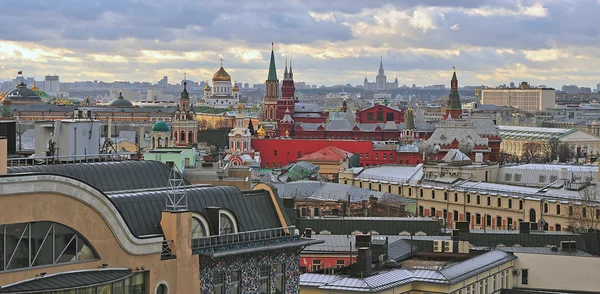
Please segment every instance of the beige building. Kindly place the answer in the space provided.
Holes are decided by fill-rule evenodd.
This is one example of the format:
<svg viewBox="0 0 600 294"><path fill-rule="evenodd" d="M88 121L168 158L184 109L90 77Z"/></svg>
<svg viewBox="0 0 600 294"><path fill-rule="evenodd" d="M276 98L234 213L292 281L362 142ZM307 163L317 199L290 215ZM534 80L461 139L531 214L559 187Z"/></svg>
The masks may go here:
<svg viewBox="0 0 600 294"><path fill-rule="evenodd" d="M555 90L548 88L532 88L524 81L519 88L487 88L481 89L481 104L490 104L500 106L509 106L517 108L521 111L533 113L537 111L541 111L551 107L555 106Z"/></svg>
<svg viewBox="0 0 600 294"><path fill-rule="evenodd" d="M551 139L556 138L561 143L568 144L571 155L577 158L596 157L600 152L600 136L595 135L580 129L546 128L538 127L502 126L498 126L502 141L499 148L501 152L518 156L522 156L524 150L523 145L530 142L538 142L543 144L543 148L540 148L540 152L546 151L547 146Z"/></svg>

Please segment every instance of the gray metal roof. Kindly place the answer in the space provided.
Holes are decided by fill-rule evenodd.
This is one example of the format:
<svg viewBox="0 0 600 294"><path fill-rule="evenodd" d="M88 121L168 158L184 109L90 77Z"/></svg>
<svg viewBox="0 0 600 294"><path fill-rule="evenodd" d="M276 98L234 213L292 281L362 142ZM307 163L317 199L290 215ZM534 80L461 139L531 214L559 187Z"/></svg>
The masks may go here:
<svg viewBox="0 0 600 294"><path fill-rule="evenodd" d="M584 251L580 250L567 251L563 251L559 249L554 251L549 247L497 247L498 250L501 250L506 252L521 253L535 254L556 255L576 256L585 257L593 256L593 255Z"/></svg>
<svg viewBox="0 0 600 294"><path fill-rule="evenodd" d="M171 170L166 164L156 161L123 161L119 162L83 163L66 164L8 167L8 174L23 173L39 173L56 174L75 178L87 183L104 192L144 189L167 187ZM190 183L185 181L186 186Z"/></svg>
<svg viewBox="0 0 600 294"><path fill-rule="evenodd" d="M332 183L312 181L298 181L284 184L273 184L277 189L279 196L283 198L309 199L336 201L340 200L344 201L348 200L348 194L351 202L360 202L364 200L368 200L370 196L372 196L382 200L400 202L412 203L417 202L413 199L405 198L397 195L384 192L379 192L361 188L354 186Z"/></svg>
<svg viewBox="0 0 600 294"><path fill-rule="evenodd" d="M517 258L514 255L500 250L495 250L480 255L441 270L440 273L446 277L451 284L454 284L465 279L472 277L482 272L500 265Z"/></svg>
<svg viewBox="0 0 600 294"><path fill-rule="evenodd" d="M239 232L282 227L270 195L267 191L241 191L237 188L228 186L206 187L190 186L181 189L186 192L189 210L207 217L207 207L220 207L228 210L235 216ZM108 196L117 208L133 234L137 236L144 236L158 234L163 234L160 225L161 213L165 208L165 200L169 191L165 189L146 191L137 191L109 194ZM284 207L279 203L282 210Z"/></svg>
<svg viewBox="0 0 600 294"><path fill-rule="evenodd" d="M439 235L441 229L441 225L439 221L431 218L409 218L387 217L352 217L320 218L305 218L297 218L295 224L300 231L304 231L307 227L316 232L327 231L333 234L351 234L352 232L359 231L363 233L374 231L382 235L397 235L403 232L422 232L428 235Z"/></svg>
<svg viewBox="0 0 600 294"><path fill-rule="evenodd" d="M76 271L53 274L28 280L13 284L0 287L0 293L34 293L56 291L109 283L123 279L133 274L130 269L94 269L86 271Z"/></svg>

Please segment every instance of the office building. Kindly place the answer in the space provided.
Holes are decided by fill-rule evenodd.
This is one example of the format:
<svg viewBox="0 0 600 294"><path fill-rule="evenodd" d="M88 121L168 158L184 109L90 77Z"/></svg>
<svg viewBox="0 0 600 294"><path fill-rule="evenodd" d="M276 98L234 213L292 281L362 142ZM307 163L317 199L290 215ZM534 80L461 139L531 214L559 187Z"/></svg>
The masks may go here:
<svg viewBox="0 0 600 294"><path fill-rule="evenodd" d="M55 75L46 75L45 78L44 87L44 91L49 95L53 96L57 96L60 92L60 85L59 76Z"/></svg>
<svg viewBox="0 0 600 294"><path fill-rule="evenodd" d="M481 104L490 104L500 106L512 106L523 112L532 112L541 111L554 106L555 104L555 90L551 88L531 88L527 82L522 82L519 88L497 88L481 89Z"/></svg>

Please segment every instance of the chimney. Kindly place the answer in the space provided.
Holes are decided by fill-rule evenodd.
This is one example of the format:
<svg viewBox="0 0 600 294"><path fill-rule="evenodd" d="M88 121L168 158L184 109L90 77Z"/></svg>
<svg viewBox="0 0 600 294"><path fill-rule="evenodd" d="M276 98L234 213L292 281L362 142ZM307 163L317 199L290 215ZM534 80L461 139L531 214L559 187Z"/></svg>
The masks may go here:
<svg viewBox="0 0 600 294"><path fill-rule="evenodd" d="M304 234L306 238L312 238L312 229L310 228L305 228L305 232Z"/></svg>
<svg viewBox="0 0 600 294"><path fill-rule="evenodd" d="M360 277L364 277L369 275L371 273L372 267L372 255L371 248L367 247L360 247L362 248L358 248L358 253L356 267L356 275Z"/></svg>
<svg viewBox="0 0 600 294"><path fill-rule="evenodd" d="M370 247L371 245L371 237L373 237L369 234L360 234L355 236L355 247L357 248L366 247Z"/></svg>
<svg viewBox="0 0 600 294"><path fill-rule="evenodd" d="M5 137L0 137L0 175L4 175L7 174L7 163L8 153L7 138Z"/></svg>

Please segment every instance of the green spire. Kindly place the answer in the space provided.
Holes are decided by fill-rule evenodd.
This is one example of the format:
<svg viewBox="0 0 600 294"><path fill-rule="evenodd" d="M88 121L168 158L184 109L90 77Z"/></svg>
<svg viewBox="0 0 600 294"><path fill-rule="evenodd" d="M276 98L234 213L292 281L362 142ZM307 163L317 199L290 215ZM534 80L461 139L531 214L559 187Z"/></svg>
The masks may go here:
<svg viewBox="0 0 600 294"><path fill-rule="evenodd" d="M274 51L273 47L274 45L272 42L272 49L271 54L270 65L268 75L268 81L277 81L277 77L275 61L274 55Z"/></svg>

